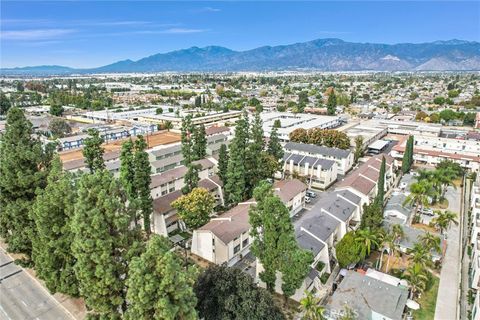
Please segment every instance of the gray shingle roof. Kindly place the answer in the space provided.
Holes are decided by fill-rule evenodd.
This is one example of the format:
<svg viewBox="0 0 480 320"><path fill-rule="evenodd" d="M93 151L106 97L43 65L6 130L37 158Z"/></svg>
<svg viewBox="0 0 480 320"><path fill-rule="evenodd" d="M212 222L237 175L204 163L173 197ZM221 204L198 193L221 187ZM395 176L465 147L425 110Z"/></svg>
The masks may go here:
<svg viewBox="0 0 480 320"><path fill-rule="evenodd" d="M346 303L356 313L358 319L372 319L372 311L394 320L401 320L406 304L408 297L408 290L404 287L392 285L384 282L358 273L354 271L348 271L346 275L333 295L330 297L326 306L328 310L336 311L343 310Z"/></svg>
<svg viewBox="0 0 480 320"><path fill-rule="evenodd" d="M285 150L289 151L290 150L294 150L311 153L312 154L320 154L324 156L329 156L337 158L346 158L350 155L350 150L346 150L335 148L331 148L323 146L319 146L310 144L306 144L293 142L288 142L285 146Z"/></svg>

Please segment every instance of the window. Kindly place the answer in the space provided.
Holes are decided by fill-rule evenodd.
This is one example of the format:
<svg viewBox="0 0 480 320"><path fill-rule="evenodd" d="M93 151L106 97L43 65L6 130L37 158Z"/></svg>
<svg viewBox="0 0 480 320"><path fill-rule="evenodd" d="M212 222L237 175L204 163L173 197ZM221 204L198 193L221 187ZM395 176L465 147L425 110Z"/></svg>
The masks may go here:
<svg viewBox="0 0 480 320"><path fill-rule="evenodd" d="M234 247L234 254L238 253L240 250L240 244Z"/></svg>
<svg viewBox="0 0 480 320"><path fill-rule="evenodd" d="M247 239L244 239L242 243L242 247L246 247L248 245L249 241L248 237Z"/></svg>

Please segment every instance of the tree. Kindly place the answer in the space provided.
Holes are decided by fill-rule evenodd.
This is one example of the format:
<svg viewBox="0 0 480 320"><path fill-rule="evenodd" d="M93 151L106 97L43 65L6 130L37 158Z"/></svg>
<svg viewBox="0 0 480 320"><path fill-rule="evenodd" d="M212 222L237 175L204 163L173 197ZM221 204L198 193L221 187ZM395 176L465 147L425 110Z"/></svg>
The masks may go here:
<svg viewBox="0 0 480 320"><path fill-rule="evenodd" d="M361 249L360 245L355 239L355 233L352 231L346 233L344 237L338 242L335 248L336 256L337 260L339 264L342 268L346 267L352 264L355 264L362 260Z"/></svg>
<svg viewBox="0 0 480 320"><path fill-rule="evenodd" d="M195 310L195 306L197 300L193 291L193 286L196 276L196 270L194 267L187 270L182 269L182 263L172 250L168 239L157 235L153 235L147 244L146 251L139 257L134 257L131 262L129 269L129 276L126 282L128 288L127 293L128 308L124 318L134 320L141 319L145 320L150 319L169 320L182 319L186 320L191 319L197 319L197 314Z"/></svg>
<svg viewBox="0 0 480 320"><path fill-rule="evenodd" d="M281 128L281 120L279 119L275 119L273 125L274 128Z"/></svg>
<svg viewBox="0 0 480 320"><path fill-rule="evenodd" d="M146 233L150 236L151 230L150 221L153 210L153 205L150 188L151 178L151 168L147 151L146 153L147 144L142 135L139 135L135 141L135 152L133 160L134 162L134 186L136 194L136 197L142 219L143 219L143 226Z"/></svg>
<svg viewBox="0 0 480 320"><path fill-rule="evenodd" d="M55 116L62 116L64 111L64 108L60 105L54 104L50 106L50 111L49 109L50 114L51 114Z"/></svg>
<svg viewBox="0 0 480 320"><path fill-rule="evenodd" d="M56 137L62 138L63 137L67 134L71 133L72 130L68 122L63 119L57 118L54 119L53 118L49 125L49 129L53 136Z"/></svg>
<svg viewBox="0 0 480 320"><path fill-rule="evenodd" d="M187 165L187 171L184 177L184 186L181 190L183 194L187 194L191 192L192 190L198 186L199 178L199 171L201 167L199 164L194 164L190 163L192 164Z"/></svg>
<svg viewBox="0 0 480 320"><path fill-rule="evenodd" d="M285 318L281 311L277 306L271 294L264 289L259 287L254 283L252 278L238 269L224 266L211 266L200 275L195 285L194 289L198 300L197 309L200 318L205 320L228 319L250 319L283 320Z"/></svg>
<svg viewBox="0 0 480 320"><path fill-rule="evenodd" d="M205 128L206 127L202 124L197 127L194 128L193 133L193 140L192 151L193 155L192 159L193 161L203 159L207 156L206 150L207 146L207 141Z"/></svg>
<svg viewBox="0 0 480 320"><path fill-rule="evenodd" d="M184 164L188 167L193 160L194 155L193 154L193 126L191 122L192 117L189 113L185 118L182 119L181 136L181 148L184 161Z"/></svg>
<svg viewBox="0 0 480 320"><path fill-rule="evenodd" d="M436 216L433 220L432 218L431 224L437 228L440 232L442 234L450 228L452 224L457 225L458 225L458 221L456 220L457 214L451 211L447 210L443 212L439 210L437 210L433 212L437 215Z"/></svg>
<svg viewBox="0 0 480 320"><path fill-rule="evenodd" d="M5 115L11 107L12 105L10 100L4 93L0 93L0 115Z"/></svg>
<svg viewBox="0 0 480 320"><path fill-rule="evenodd" d="M441 238L427 231L424 235L421 236L419 240L423 247L428 248L428 250L433 250L439 252L441 251Z"/></svg>
<svg viewBox="0 0 480 320"><path fill-rule="evenodd" d="M73 240L73 236L70 225L74 212L74 204L76 200L76 192L73 180L69 173L64 173L60 159L57 157L52 161L52 166L47 179L48 185L43 189L39 189L32 210L36 228L36 236L35 241L32 241L32 259L35 265L37 276L44 281L46 286L52 293L59 292L73 296L78 296L78 284L73 267L76 261L71 251L71 245Z"/></svg>
<svg viewBox="0 0 480 320"><path fill-rule="evenodd" d="M409 266L406 271L406 278L410 286L411 290L411 297L409 298L414 298L416 294L423 292L426 288L428 280L428 278L424 270L421 265L417 264L412 264L414 265Z"/></svg>
<svg viewBox="0 0 480 320"><path fill-rule="evenodd" d="M434 104L441 105L445 104L445 98L443 97L435 97L433 101Z"/></svg>
<svg viewBox="0 0 480 320"><path fill-rule="evenodd" d="M417 242L418 243L415 243L412 249L408 250L409 255L410 255L409 259L412 263L417 264L421 266L425 269L432 265L432 258L431 249L426 247L421 243Z"/></svg>
<svg viewBox="0 0 480 320"><path fill-rule="evenodd" d="M356 164L363 155L364 151L364 145L363 147L364 139L362 135L359 135L355 137L355 143L354 160Z"/></svg>
<svg viewBox="0 0 480 320"><path fill-rule="evenodd" d="M22 110L16 107L12 107L8 111L5 130L0 142L0 206L1 210L0 221L0 234L8 244L8 251L25 254L27 261L30 257L32 248L32 241L35 237L35 224L32 218L31 210L37 188L44 189L46 182L51 154L44 151L39 140L32 137L33 133L32 125L26 118Z"/></svg>
<svg viewBox="0 0 480 320"><path fill-rule="evenodd" d="M226 184L227 178L227 170L229 158L227 147L225 144L222 144L219 151L218 170L218 175L224 186Z"/></svg>
<svg viewBox="0 0 480 320"><path fill-rule="evenodd" d="M235 130L235 136L229 147L229 160L227 168L227 182L224 187L226 198L226 202L229 204L235 204L244 200L245 198L246 176L246 165L245 167L246 150L248 135L248 124L246 111L237 123Z"/></svg>
<svg viewBox="0 0 480 320"><path fill-rule="evenodd" d="M156 108L156 110L155 110L157 115L162 114L163 114L163 108Z"/></svg>
<svg viewBox="0 0 480 320"><path fill-rule="evenodd" d="M377 195L375 199L375 200L383 209L385 190L385 184L386 164L386 160L384 156L382 156L382 160L380 169L379 174L379 179L377 185Z"/></svg>
<svg viewBox="0 0 480 320"><path fill-rule="evenodd" d="M125 205L127 198L118 180L105 170L98 170L91 174L83 174L78 183L78 199L75 204L73 220L71 226L73 233L72 253L76 259L74 270L79 283L80 293L85 299L86 305L95 315L107 318L118 318L121 310L125 311L125 279L128 269L128 263L132 257L139 254L141 247L138 234L138 229L131 227L134 213Z"/></svg>
<svg viewBox="0 0 480 320"><path fill-rule="evenodd" d="M249 212L249 222L252 227L251 231L251 235L254 239L251 250L260 261L264 269L260 274L260 279L265 282L269 290L273 290L277 272L282 272L282 289L286 297L294 294L295 290L299 288L308 271L310 263L314 260L311 252L300 249L296 241L295 235L292 223L289 215L289 211L279 198L273 194L270 184L264 181L254 190L254 197L256 201L256 205L251 206Z"/></svg>
<svg viewBox="0 0 480 320"><path fill-rule="evenodd" d="M165 121L161 124L163 124L163 129L168 131L169 132L172 128L173 130L173 124L172 122L167 120L168 121Z"/></svg>
<svg viewBox="0 0 480 320"><path fill-rule="evenodd" d="M283 148L280 143L278 136L277 129L278 128L274 127L271 132L269 142L268 140L267 153L272 156L278 161L282 160L284 154L283 149Z"/></svg>
<svg viewBox="0 0 480 320"><path fill-rule="evenodd" d="M411 184L410 189L410 193L404 201L403 205L408 204L413 204L417 212L420 207L420 209L424 206L428 204L428 198L432 193L432 183L427 180L422 180L418 182Z"/></svg>
<svg viewBox="0 0 480 320"><path fill-rule="evenodd" d="M309 143L309 139L308 135L307 130L302 128L300 128L293 130L289 135L289 137L290 141L294 142L303 143Z"/></svg>
<svg viewBox="0 0 480 320"><path fill-rule="evenodd" d="M215 204L215 198L211 195L209 191L203 188L195 188L189 193L182 196L173 202L171 203L172 207L176 209L179 216L185 223L189 229L194 230L206 224L210 220L210 216L213 211Z"/></svg>
<svg viewBox="0 0 480 320"><path fill-rule="evenodd" d="M134 202L136 198L136 193L134 180L135 178L134 148L134 142L130 139L122 143L120 155L120 170L119 179L127 195L127 197L130 203Z"/></svg>
<svg viewBox="0 0 480 320"><path fill-rule="evenodd" d="M407 140L403 157L402 162L402 173L406 173L411 170L410 169L412 164L413 164L413 155L414 151L413 147L414 145L413 136L409 136Z"/></svg>
<svg viewBox="0 0 480 320"><path fill-rule="evenodd" d="M336 95L334 90L332 88L332 90L328 97L327 104L327 114L330 115L335 115L337 103L337 100Z"/></svg>
<svg viewBox="0 0 480 320"><path fill-rule="evenodd" d="M253 190L258 183L263 177L263 173L261 170L262 153L265 147L263 133L262 121L259 113L256 113L253 120L251 127L250 134L250 141L247 145L245 164L246 170L246 180L245 178L246 186L246 197L248 198L252 196Z"/></svg>
<svg viewBox="0 0 480 320"><path fill-rule="evenodd" d="M314 295L311 291L306 291L305 294L306 296L300 300L300 305L303 312L302 320L324 320L325 318L323 314L325 310L320 304L320 299Z"/></svg>
<svg viewBox="0 0 480 320"><path fill-rule="evenodd" d="M100 136L98 130L94 129L89 129L88 131L89 137L85 139L84 143L84 147L82 151L88 168L89 168L91 173L95 172L95 171L104 169L105 167L103 156L104 150L102 146L103 140Z"/></svg>
<svg viewBox="0 0 480 320"><path fill-rule="evenodd" d="M361 218L361 222L360 227L362 229L366 229L368 228L372 230L376 230L382 227L383 217L383 208L379 201L374 201L368 205L364 203L363 210L363 214Z"/></svg>
<svg viewBox="0 0 480 320"><path fill-rule="evenodd" d="M379 245L379 239L376 233L368 228L364 229L360 229L355 232L355 240L360 246L360 252L363 259L370 255L371 250L378 247Z"/></svg>

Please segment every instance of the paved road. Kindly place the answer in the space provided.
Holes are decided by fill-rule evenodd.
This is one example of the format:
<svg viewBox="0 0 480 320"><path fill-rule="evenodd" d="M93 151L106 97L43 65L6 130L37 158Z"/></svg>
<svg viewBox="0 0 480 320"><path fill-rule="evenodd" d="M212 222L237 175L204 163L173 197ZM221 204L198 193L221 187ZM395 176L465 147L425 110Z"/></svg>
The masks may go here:
<svg viewBox="0 0 480 320"><path fill-rule="evenodd" d="M22 320L26 319L37 320L42 320L73 319L63 308L43 287L27 274L24 269L14 264L11 258L5 254L2 248L0 251L0 319L11 320Z"/></svg>
<svg viewBox="0 0 480 320"><path fill-rule="evenodd" d="M435 320L450 320L457 319L457 310L459 303L459 288L461 268L460 267L460 261L461 257L460 250L461 239L460 234L460 226L453 225L447 232L447 247L443 261L438 292L435 314ZM445 194L449 202L449 209L455 213L460 214L460 206L462 189L460 187L456 190L450 187ZM457 221L461 221L458 217Z"/></svg>

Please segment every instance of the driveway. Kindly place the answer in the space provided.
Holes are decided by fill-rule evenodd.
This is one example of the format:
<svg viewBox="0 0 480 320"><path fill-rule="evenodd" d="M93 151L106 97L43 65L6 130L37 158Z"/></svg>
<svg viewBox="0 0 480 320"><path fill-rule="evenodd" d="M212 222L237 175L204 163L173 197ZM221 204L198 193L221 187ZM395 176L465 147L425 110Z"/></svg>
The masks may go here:
<svg viewBox="0 0 480 320"><path fill-rule="evenodd" d="M457 310L459 303L459 289L461 268L460 264L461 256L460 246L461 248L460 226L454 225L447 231L447 245L445 255L443 260L437 299L435 314L435 320L448 320L457 319ZM449 202L449 210L455 212L458 216L457 220L460 221L461 199L462 199L461 192L463 192L462 188L454 189L449 187L446 193L446 197Z"/></svg>

